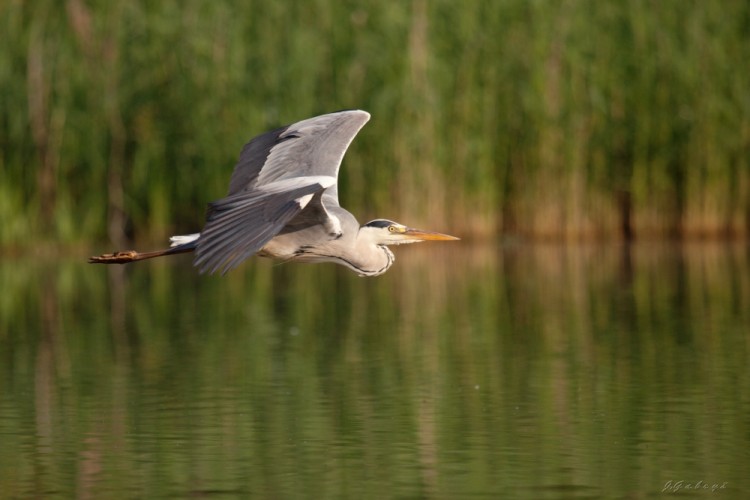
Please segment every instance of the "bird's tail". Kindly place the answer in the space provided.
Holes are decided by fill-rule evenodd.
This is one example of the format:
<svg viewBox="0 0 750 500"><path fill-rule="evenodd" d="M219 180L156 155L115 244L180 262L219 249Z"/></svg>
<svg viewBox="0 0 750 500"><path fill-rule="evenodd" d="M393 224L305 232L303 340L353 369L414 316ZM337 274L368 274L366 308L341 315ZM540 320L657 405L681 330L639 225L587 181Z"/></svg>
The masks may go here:
<svg viewBox="0 0 750 500"><path fill-rule="evenodd" d="M122 264L159 257L183 253L191 252L195 250L196 246L196 241L190 241L167 249L147 252L138 252L134 250L121 251L113 253L104 254L97 256L93 256L88 259L88 263L111 264Z"/></svg>

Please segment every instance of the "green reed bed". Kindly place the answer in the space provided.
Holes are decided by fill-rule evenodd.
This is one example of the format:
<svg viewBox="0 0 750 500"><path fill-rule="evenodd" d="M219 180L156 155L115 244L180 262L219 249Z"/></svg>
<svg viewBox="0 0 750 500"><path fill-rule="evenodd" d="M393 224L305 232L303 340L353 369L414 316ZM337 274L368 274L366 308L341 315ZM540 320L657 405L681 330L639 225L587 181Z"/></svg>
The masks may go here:
<svg viewBox="0 0 750 500"><path fill-rule="evenodd" d="M374 118L353 145L342 171L342 200L363 218L380 214L476 237L508 234L555 239L747 235L750 222L750 7L745 1L565 2L415 0L411 2L176 2L41 0L0 3L0 219L0 243L17 245L44 237L67 242L164 238L168 233L198 229L206 202L222 196L237 152L248 138L271 127L320 113L346 108L365 108Z"/></svg>

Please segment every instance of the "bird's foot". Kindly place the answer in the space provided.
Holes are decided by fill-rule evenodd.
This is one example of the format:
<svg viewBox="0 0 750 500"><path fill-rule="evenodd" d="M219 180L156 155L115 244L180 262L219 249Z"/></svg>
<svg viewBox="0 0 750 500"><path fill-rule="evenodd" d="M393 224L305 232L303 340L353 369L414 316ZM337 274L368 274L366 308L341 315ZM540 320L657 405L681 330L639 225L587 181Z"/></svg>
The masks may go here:
<svg viewBox="0 0 750 500"><path fill-rule="evenodd" d="M131 250L126 251L121 251L113 253L103 254L99 256L93 256L89 258L88 263L114 264L121 264L130 262L137 260L138 252Z"/></svg>

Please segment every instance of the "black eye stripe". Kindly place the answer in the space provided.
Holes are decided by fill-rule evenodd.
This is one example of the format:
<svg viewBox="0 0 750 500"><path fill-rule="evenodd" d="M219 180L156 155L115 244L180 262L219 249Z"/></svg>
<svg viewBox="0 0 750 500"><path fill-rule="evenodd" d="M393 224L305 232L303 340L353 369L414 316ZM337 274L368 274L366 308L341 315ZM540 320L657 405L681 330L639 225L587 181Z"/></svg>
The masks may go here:
<svg viewBox="0 0 750 500"><path fill-rule="evenodd" d="M392 221L384 219L376 219L365 224L364 226L369 227L386 228L393 225L396 225L396 223Z"/></svg>

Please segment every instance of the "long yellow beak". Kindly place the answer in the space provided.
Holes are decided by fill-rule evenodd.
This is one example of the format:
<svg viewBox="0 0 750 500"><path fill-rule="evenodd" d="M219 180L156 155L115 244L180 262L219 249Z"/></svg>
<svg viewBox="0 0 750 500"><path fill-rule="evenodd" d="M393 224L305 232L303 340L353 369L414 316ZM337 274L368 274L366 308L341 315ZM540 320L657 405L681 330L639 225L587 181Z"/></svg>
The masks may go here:
<svg viewBox="0 0 750 500"><path fill-rule="evenodd" d="M412 228L407 228L402 234L412 239L420 241L450 241L459 240L460 238L440 233L420 230Z"/></svg>

